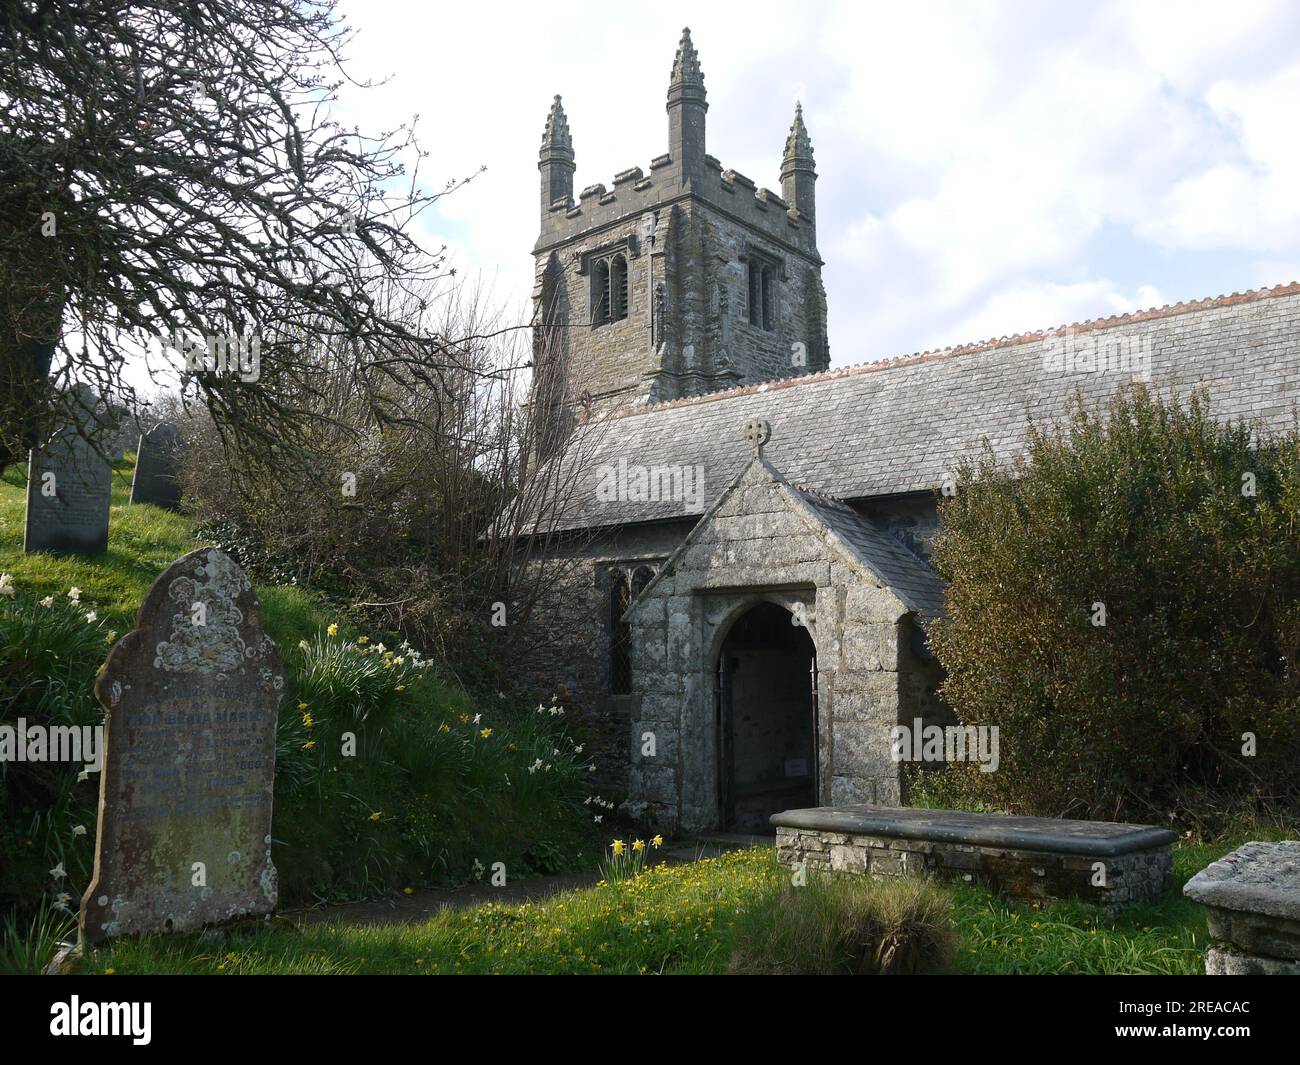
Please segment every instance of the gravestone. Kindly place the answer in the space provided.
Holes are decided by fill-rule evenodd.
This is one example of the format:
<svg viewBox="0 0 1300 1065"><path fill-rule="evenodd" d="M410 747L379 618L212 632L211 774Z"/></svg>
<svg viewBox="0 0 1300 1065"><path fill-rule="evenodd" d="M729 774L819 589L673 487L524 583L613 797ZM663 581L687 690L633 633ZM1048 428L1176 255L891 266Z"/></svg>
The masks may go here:
<svg viewBox="0 0 1300 1065"><path fill-rule="evenodd" d="M178 509L181 501L181 490L177 474L176 452L179 445L179 431L175 423L163 422L139 437L136 462L130 497L131 504L151 504L173 510Z"/></svg>
<svg viewBox="0 0 1300 1065"><path fill-rule="evenodd" d="M277 713L283 687L282 663L274 641L265 633L259 601L247 576L229 556L213 547L186 554L155 580L142 605L135 627L114 646L96 684L96 696L107 711L94 875L81 903L81 937L86 944L125 933L184 931L237 917L272 912L277 902L277 877L271 854L271 821Z"/></svg>
<svg viewBox="0 0 1300 1065"><path fill-rule="evenodd" d="M23 550L28 553L43 551L88 554L103 552L107 548L112 472L110 463L80 431L75 423L69 422L43 445L30 453Z"/></svg>

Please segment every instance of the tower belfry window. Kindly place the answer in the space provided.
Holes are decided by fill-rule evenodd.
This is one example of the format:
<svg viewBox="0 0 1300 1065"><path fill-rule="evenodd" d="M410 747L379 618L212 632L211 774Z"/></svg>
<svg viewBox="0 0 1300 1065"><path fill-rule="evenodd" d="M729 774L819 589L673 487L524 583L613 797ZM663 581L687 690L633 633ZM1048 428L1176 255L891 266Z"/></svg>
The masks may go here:
<svg viewBox="0 0 1300 1065"><path fill-rule="evenodd" d="M774 330L776 325L776 289L777 267L767 260L751 255L747 264L748 296L748 319L750 324L768 331Z"/></svg>
<svg viewBox="0 0 1300 1065"><path fill-rule="evenodd" d="M592 324L598 326L626 319L628 312L628 278L627 259L620 253L612 256L593 261L591 267Z"/></svg>

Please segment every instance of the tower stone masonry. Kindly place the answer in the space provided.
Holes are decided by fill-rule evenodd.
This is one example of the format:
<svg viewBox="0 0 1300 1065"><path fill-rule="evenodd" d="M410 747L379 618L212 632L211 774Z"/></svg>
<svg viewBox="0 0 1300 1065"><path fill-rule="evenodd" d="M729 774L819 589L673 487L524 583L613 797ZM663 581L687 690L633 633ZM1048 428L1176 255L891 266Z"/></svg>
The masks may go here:
<svg viewBox="0 0 1300 1065"><path fill-rule="evenodd" d="M554 97L539 152L541 220L534 252L535 394L557 424L570 424L576 404L604 410L704 394L736 386L812 373L828 368L827 313L815 227L815 168L812 146L800 106L796 107L780 166L780 195L723 165L706 151L707 95L699 58L688 29L682 32L667 90L668 146L644 169L633 166L574 194L575 149L560 96Z"/></svg>

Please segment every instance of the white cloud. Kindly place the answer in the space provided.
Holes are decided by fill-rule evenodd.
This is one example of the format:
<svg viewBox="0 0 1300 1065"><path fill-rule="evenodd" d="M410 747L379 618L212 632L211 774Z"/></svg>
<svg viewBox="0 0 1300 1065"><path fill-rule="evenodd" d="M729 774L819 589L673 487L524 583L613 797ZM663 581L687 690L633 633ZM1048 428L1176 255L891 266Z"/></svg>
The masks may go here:
<svg viewBox="0 0 1300 1065"><path fill-rule="evenodd" d="M1089 281L1072 284L1058 284L1027 280L1007 285L983 303L975 313L954 323L939 341L942 346L985 340L1046 329L1090 319L1128 313L1162 305L1166 301L1155 287L1141 286L1131 296L1122 292L1108 280Z"/></svg>
<svg viewBox="0 0 1300 1065"><path fill-rule="evenodd" d="M793 15L787 4L751 3L739 19L733 6L668 1L651 7L578 2L557 10L530 3L442 5L345 0L341 9L360 33L351 53L355 76L393 75L388 85L346 94L346 123L386 128L419 111L429 184L489 169L427 215L421 226L431 241L448 241L461 271L485 270L502 296L525 307L534 277L530 251L540 221L536 150L552 94L562 93L576 144L578 189L648 160L666 148L665 91L681 25L691 25L709 91L709 151L761 184L776 188L780 154L795 97L802 98L818 161L818 226L829 298L832 358L837 365L1136 309L1158 302L1216 295L1221 282L1187 251L1230 252L1252 265L1234 288L1245 289L1300 263L1300 143L1294 133L1300 101L1300 8L1287 0L1270 3L1136 3L1120 0L1094 5L1041 5L1024 2L902 4L822 3Z"/></svg>

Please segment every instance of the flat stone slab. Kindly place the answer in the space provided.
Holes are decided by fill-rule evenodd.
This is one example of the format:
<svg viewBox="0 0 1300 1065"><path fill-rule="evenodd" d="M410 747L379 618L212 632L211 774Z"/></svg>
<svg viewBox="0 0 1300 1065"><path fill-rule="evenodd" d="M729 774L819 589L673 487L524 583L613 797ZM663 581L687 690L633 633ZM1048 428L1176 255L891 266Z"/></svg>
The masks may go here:
<svg viewBox="0 0 1300 1065"><path fill-rule="evenodd" d="M1178 838L1172 830L1147 825L878 806L865 804L792 810L773 815L770 820L775 826L802 830L962 844L1084 856L1112 857L1170 845Z"/></svg>
<svg viewBox="0 0 1300 1065"><path fill-rule="evenodd" d="M1210 908L1265 915L1300 922L1300 841L1250 842L1211 864L1191 878L1184 887L1184 895Z"/></svg>

